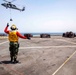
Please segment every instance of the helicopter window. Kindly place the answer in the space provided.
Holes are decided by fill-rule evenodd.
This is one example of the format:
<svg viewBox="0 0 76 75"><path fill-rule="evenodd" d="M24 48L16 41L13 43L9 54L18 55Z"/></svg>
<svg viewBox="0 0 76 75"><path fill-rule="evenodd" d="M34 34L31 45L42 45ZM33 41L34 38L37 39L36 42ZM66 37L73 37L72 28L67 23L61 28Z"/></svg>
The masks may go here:
<svg viewBox="0 0 76 75"><path fill-rule="evenodd" d="M15 7L17 6L13 5L11 6Z"/></svg>
<svg viewBox="0 0 76 75"><path fill-rule="evenodd" d="M7 4L8 7L11 7L11 4Z"/></svg>

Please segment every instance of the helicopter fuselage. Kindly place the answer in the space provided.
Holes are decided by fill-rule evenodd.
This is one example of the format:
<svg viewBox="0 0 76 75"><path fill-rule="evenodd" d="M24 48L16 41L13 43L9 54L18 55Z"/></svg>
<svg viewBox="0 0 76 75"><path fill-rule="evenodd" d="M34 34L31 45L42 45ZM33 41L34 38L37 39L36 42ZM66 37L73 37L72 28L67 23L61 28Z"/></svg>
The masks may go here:
<svg viewBox="0 0 76 75"><path fill-rule="evenodd" d="M10 8L15 9L20 11L24 11L25 10L23 6L23 9L17 8L17 6L13 4L9 3L2 3L1 5L7 8Z"/></svg>
<svg viewBox="0 0 76 75"><path fill-rule="evenodd" d="M13 9L17 8L14 4L8 3L2 3L1 5L7 8L15 8Z"/></svg>

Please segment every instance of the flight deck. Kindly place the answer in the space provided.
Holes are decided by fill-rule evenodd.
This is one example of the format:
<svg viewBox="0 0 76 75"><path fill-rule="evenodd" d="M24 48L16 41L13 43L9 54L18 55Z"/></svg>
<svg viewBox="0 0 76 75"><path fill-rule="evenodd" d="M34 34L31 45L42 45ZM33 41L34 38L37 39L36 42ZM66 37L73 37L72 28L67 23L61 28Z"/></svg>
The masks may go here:
<svg viewBox="0 0 76 75"><path fill-rule="evenodd" d="M19 63L17 63L15 64L10 62L10 57L9 46L9 42L7 38L8 37L0 37L0 75L76 75L76 38L65 38L61 36L51 36L51 38L44 38L36 37L32 37L31 40L25 39L19 39L20 46L19 49L18 57Z"/></svg>

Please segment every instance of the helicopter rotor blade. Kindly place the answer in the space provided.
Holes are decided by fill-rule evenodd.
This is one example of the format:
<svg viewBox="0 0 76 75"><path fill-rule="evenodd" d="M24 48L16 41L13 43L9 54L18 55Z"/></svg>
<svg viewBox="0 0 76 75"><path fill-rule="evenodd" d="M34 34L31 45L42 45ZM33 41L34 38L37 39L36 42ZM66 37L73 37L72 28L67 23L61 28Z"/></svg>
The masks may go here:
<svg viewBox="0 0 76 75"><path fill-rule="evenodd" d="M3 0L3 1L8 2L10 1Z"/></svg>
<svg viewBox="0 0 76 75"><path fill-rule="evenodd" d="M10 1L13 2L17 0L15 0Z"/></svg>
<svg viewBox="0 0 76 75"><path fill-rule="evenodd" d="M2 1L9 2L13 2L17 0L15 0L9 1L5 0Z"/></svg>

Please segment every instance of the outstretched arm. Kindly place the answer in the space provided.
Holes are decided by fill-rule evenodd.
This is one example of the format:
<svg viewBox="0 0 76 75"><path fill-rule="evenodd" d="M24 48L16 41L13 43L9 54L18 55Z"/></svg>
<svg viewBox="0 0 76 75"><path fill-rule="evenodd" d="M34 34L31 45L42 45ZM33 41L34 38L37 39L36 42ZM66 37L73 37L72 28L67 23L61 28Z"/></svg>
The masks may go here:
<svg viewBox="0 0 76 75"><path fill-rule="evenodd" d="M7 25L4 30L4 32L8 34L9 32L8 28L9 26L8 22Z"/></svg>
<svg viewBox="0 0 76 75"><path fill-rule="evenodd" d="M17 35L18 36L21 38L26 39L28 38L24 36L18 32L16 33Z"/></svg>

